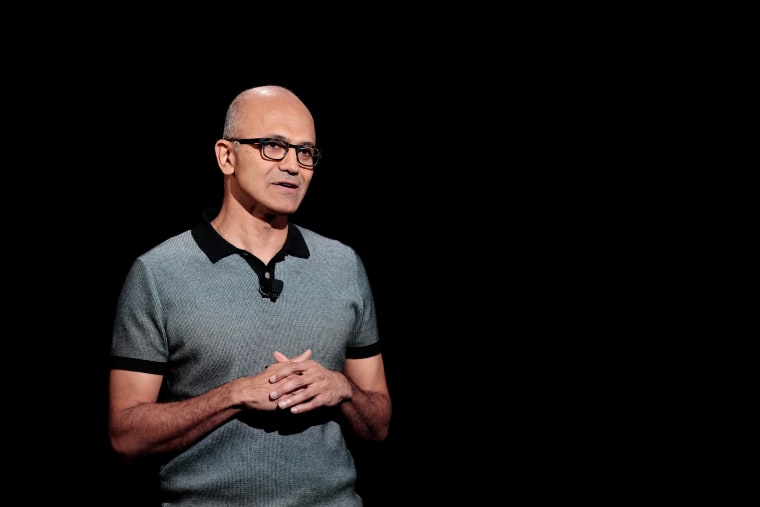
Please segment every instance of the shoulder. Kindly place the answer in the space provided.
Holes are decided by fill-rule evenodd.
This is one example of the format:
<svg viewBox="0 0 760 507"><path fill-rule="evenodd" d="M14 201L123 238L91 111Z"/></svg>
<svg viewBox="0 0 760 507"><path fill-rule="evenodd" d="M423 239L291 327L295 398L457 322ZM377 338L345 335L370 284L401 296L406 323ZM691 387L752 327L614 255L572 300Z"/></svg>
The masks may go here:
<svg viewBox="0 0 760 507"><path fill-rule="evenodd" d="M300 231L306 244L308 247L311 255L320 256L320 255L344 257L345 256L352 257L356 257L357 255L354 249L348 245L336 239L328 237L303 226L292 224Z"/></svg>
<svg viewBox="0 0 760 507"><path fill-rule="evenodd" d="M198 255L202 253L193 238L189 230L187 230L165 240L138 256L135 262L149 266L162 265L169 263L183 262L187 260L189 256Z"/></svg>
<svg viewBox="0 0 760 507"><path fill-rule="evenodd" d="M186 230L174 236L168 238L153 247L140 256L144 258L159 258L179 251L186 250L190 246L196 244L192 237L190 230Z"/></svg>

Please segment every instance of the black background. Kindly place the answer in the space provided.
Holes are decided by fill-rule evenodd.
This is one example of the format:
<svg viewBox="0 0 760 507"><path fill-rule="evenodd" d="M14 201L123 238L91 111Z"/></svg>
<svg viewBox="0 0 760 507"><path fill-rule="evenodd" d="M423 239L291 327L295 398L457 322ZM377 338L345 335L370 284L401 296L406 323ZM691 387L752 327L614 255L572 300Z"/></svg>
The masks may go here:
<svg viewBox="0 0 760 507"><path fill-rule="evenodd" d="M26 324L49 339L46 358L54 365L49 384L45 384L44 418L32 417L20 424L38 429L40 447L63 499L118 505L143 505L152 495L147 471L116 463L106 441L107 370L112 320L119 289L134 258L161 241L195 225L201 209L220 205L223 178L215 162L213 144L221 134L226 106L243 88L274 83L290 88L303 99L315 117L318 143L325 153L304 202L292 221L353 246L365 263L373 287L394 413L389 439L381 444L352 443L359 468L359 489L369 507L407 498L409 487L423 496L442 495L463 483L446 480L472 471L451 460L455 453L460 460L463 441L457 434L467 422L461 411L479 411L469 395L460 398L469 357L478 359L473 333L480 325L477 319L458 317L478 293L471 279L484 276L470 263L488 243L486 237L474 238L468 228L469 214L462 215L463 199L486 200L494 199L493 178L456 189L451 177L463 168L451 166L450 158L460 146L441 139L441 123L451 111L441 105L448 100L424 87L383 81L381 76L368 81L348 78L314 79L247 68L243 73L215 75L197 65L174 65L152 74L120 66L126 82L86 80L43 99L56 125L48 127L49 143L34 143L39 151L29 156L37 169L23 177L44 179L45 187L34 207L47 225L36 239L34 256L44 273L39 286L26 288L33 303L43 290L52 308L34 303L41 311ZM27 453L19 459L34 464L38 453ZM26 399L32 413L39 411L34 400Z"/></svg>
<svg viewBox="0 0 760 507"><path fill-rule="evenodd" d="M4 233L6 348L3 401L6 443L10 456L6 489L16 500L106 505L143 505L139 474L114 465L106 440L107 363L114 306L127 269L135 257L166 238L194 225L202 208L219 204L222 187L213 154L227 104L241 89L266 83L290 86L312 110L324 159L295 221L355 247L364 260L374 289L394 411L389 440L378 446L356 445L361 490L369 507L397 502L490 504L497 498L542 500L608 498L618 495L651 495L647 484L653 475L672 479L677 460L661 459L653 443L664 416L646 405L646 394L624 390L657 373L647 361L664 359L659 345L673 329L651 319L669 312L681 289L669 270L682 261L663 253L678 237L665 202L670 160L651 150L681 127L683 76L673 77L659 54L634 54L639 42L617 17L601 24L584 10L517 7L503 17L481 8L411 12L392 6L369 6L363 11L320 6L320 13L274 5L203 7L202 24L188 6L160 13L117 5L110 11L34 5L34 13L9 16L3 56ZM679 326L689 319L675 312Z"/></svg>
<svg viewBox="0 0 760 507"><path fill-rule="evenodd" d="M571 208L554 202L573 172L553 162L569 153L550 135L568 130L553 107L567 97L557 96L540 60L527 63L522 50L504 53L484 39L465 47L451 33L391 49L364 38L338 37L332 47L290 39L286 29L269 40L238 25L236 34L196 31L175 38L148 18L125 28L103 23L80 32L74 28L40 48L7 51L5 109L7 165L5 182L8 315L14 322L9 366L14 430L25 437L14 446L13 486L27 496L106 505L142 505L150 490L141 471L115 464L106 439L108 357L116 298L133 259L158 243L195 225L203 208L219 206L223 178L215 162L213 144L221 135L226 107L238 92L255 85L276 84L291 88L313 112L323 158L294 221L355 248L364 261L373 287L393 409L390 436L380 445L352 443L359 468L359 487L368 507L408 500L438 504L465 495L472 504L504 488L527 488L544 469L545 441L555 435L557 421L532 408L551 406L551 400L531 395L546 382L541 366L568 349L556 346L554 330L568 321L546 307L568 299L551 276L564 270L567 248L560 233ZM411 18L404 32L417 35L419 28Z"/></svg>
<svg viewBox="0 0 760 507"><path fill-rule="evenodd" d="M9 53L7 84L15 87L6 96L6 201L7 315L13 320L8 369L13 382L8 390L12 429L25 437L15 444L11 484L26 496L108 505L143 505L151 490L142 471L115 463L106 439L107 376L111 329L118 291L134 258L165 239L193 227L202 209L220 204L223 179L214 159L213 144L221 135L227 104L244 88L273 83L291 88L311 108L324 157L294 221L354 247L365 262L374 293L394 413L388 440L377 445L352 442L359 469L359 488L368 507L408 500L440 504L465 495L469 503L490 503L494 492L556 493L557 489L538 489L544 480L575 466L565 447L581 443L568 435L568 401L578 399L569 382L573 341L567 334L593 332L584 316L596 309L582 303L591 288L585 278L584 220L595 211L575 185L592 179L588 172L570 170L587 159L571 142L578 105L569 86L556 86L561 73L543 60L528 61L520 51L507 54L474 52L456 57L453 44L438 40L393 51L363 47L357 57L349 40L328 52L309 47L299 52L251 41L250 50L190 48L169 38L153 45L130 45L131 39L94 48L97 38L70 38L35 55Z"/></svg>

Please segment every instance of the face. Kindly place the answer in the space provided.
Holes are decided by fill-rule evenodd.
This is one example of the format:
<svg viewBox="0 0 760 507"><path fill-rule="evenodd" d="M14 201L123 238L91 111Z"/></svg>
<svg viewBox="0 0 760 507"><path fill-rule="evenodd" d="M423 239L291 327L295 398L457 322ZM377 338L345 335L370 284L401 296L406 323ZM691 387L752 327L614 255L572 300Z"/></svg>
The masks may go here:
<svg viewBox="0 0 760 507"><path fill-rule="evenodd" d="M278 161L265 158L260 144L242 144L231 141L219 141L217 145L219 164L226 176L228 185L225 190L225 197L234 199L249 212L262 217L270 217L274 215L288 215L296 211L304 198L315 169L298 164L296 148L289 148L284 159ZM294 145L316 144L316 137L312 116L301 102L291 97L254 97L247 100L245 116L238 129L238 138L275 138Z"/></svg>

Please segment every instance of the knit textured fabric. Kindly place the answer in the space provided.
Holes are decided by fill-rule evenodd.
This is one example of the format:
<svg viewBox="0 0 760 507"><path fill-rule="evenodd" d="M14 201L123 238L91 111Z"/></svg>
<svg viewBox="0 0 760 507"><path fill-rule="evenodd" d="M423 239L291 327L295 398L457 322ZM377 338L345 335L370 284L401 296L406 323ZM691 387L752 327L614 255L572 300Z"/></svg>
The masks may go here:
<svg viewBox="0 0 760 507"><path fill-rule="evenodd" d="M380 352L374 302L365 268L355 250L342 243L290 223L286 250L276 260L276 278L284 283L281 295L274 301L259 294L260 278L243 252L229 245L205 220L193 229L178 234L138 257L130 268L118 300L111 351L112 367L165 375L158 401L184 400L239 377L258 373L274 361L272 354L276 349L291 358L311 348L312 358L330 369L341 370L347 357L367 357ZM162 459L160 475L164 505L329 506L360 506L363 500L355 493L356 467L341 430L340 410L335 406L297 415L283 409L273 412L244 411L185 450Z"/></svg>

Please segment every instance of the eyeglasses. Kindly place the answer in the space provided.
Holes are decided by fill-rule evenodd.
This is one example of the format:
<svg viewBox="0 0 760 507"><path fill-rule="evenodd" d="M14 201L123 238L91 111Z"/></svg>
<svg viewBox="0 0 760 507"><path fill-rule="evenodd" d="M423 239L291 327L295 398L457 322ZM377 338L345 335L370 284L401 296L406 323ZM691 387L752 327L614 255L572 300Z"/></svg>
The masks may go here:
<svg viewBox="0 0 760 507"><path fill-rule="evenodd" d="M252 138L246 139L230 138L229 141L237 142L243 144L259 145L263 157L267 159L276 161L283 160L286 156L290 147L295 149L298 162L303 166L312 168L317 165L321 155L320 151L317 147L308 145L297 145L291 144L283 140L274 138Z"/></svg>

